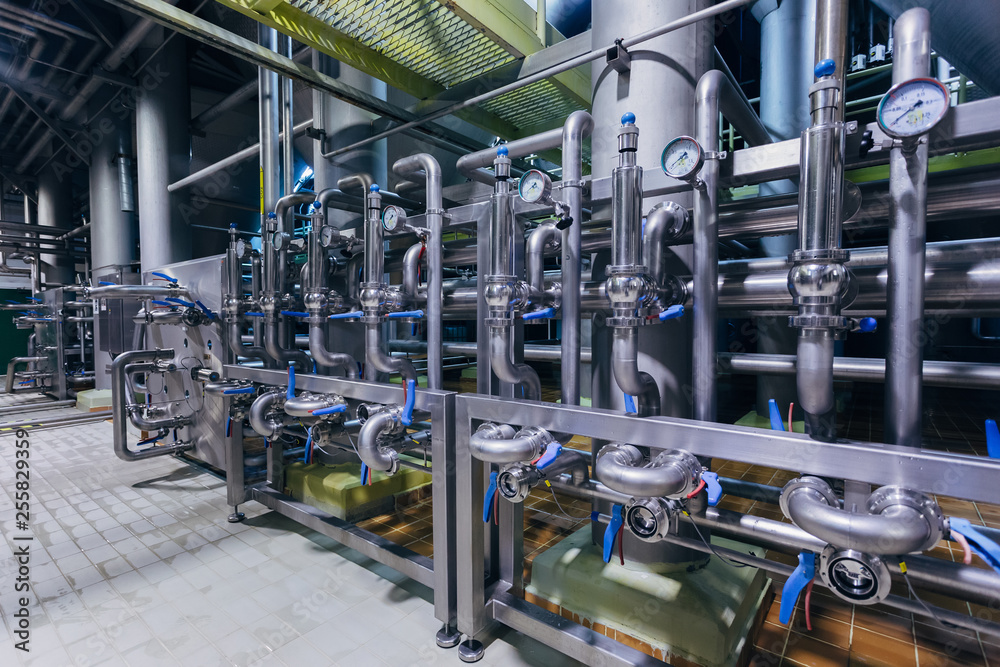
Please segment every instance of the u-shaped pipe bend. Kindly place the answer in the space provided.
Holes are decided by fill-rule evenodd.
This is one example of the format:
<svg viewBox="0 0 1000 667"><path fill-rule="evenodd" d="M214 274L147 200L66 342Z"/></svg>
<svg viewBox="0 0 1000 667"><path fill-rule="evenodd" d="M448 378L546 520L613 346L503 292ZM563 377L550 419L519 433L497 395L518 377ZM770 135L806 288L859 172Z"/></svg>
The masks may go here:
<svg viewBox="0 0 1000 667"><path fill-rule="evenodd" d="M873 492L861 511L853 512L840 508L837 498L828 484L819 478L807 476L790 481L782 490L780 505L783 512L800 529L832 545L876 555L900 555L920 552L933 548L941 538L944 530L944 517L937 503L927 495L897 486L882 487Z"/></svg>
<svg viewBox="0 0 1000 667"><path fill-rule="evenodd" d="M544 429L533 427L528 427L516 432L512 426L484 422L470 438L470 448L473 456L479 460L490 463L506 464L532 461L540 456L544 447L556 439Z"/></svg>
<svg viewBox="0 0 1000 667"><path fill-rule="evenodd" d="M598 480L611 489L635 497L682 497L696 489L700 481L703 467L695 456L684 450L663 450L648 464L644 465L645 457L637 447L628 444L614 443L602 448L596 459L595 470Z"/></svg>

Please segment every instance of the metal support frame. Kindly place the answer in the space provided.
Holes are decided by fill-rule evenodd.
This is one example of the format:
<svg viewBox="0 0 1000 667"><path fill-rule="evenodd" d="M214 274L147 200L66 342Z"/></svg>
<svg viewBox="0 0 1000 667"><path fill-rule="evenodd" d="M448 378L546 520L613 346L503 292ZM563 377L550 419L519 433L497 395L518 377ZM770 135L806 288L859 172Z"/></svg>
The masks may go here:
<svg viewBox="0 0 1000 667"><path fill-rule="evenodd" d="M432 424L431 453L434 464L432 472L434 557L432 561L385 539L285 496L282 489L258 488L251 490L250 497L278 512L323 534L434 589L435 617L449 627L456 625L456 550L455 517L454 414L456 393L437 390L417 389L415 401L415 410L429 413ZM403 404L403 389L399 386L300 373L296 378L296 387L310 392L340 395L349 400L381 404ZM227 364L223 370L224 379L249 381L270 386L286 386L288 374L283 370L272 370ZM237 460L242 460L242 450Z"/></svg>

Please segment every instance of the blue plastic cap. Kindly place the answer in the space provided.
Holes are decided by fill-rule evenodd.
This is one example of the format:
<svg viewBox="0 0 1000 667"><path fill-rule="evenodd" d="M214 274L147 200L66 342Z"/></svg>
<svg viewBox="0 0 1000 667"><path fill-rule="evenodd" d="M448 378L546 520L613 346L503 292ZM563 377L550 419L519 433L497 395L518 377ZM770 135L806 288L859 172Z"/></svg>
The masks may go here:
<svg viewBox="0 0 1000 667"><path fill-rule="evenodd" d="M831 59L826 59L817 63L814 68L814 74L816 78L820 78L833 75L836 71L836 62Z"/></svg>
<svg viewBox="0 0 1000 667"><path fill-rule="evenodd" d="M370 187L370 192L375 193L379 192L380 191L380 187L376 184L372 184Z"/></svg>
<svg viewBox="0 0 1000 667"><path fill-rule="evenodd" d="M869 317L863 317L859 322L859 330L863 332L871 332L876 330L877 326L877 322L875 318Z"/></svg>
<svg viewBox="0 0 1000 667"><path fill-rule="evenodd" d="M623 126L628 125L634 125L636 118L634 113L630 112L627 112L621 116L621 122Z"/></svg>
<svg viewBox="0 0 1000 667"><path fill-rule="evenodd" d="M233 222L234 223L230 223L230 229L236 229L237 227L237 223Z"/></svg>
<svg viewBox="0 0 1000 667"><path fill-rule="evenodd" d="M506 145L500 145L497 149L497 157L505 157L509 155L509 151Z"/></svg>
<svg viewBox="0 0 1000 667"><path fill-rule="evenodd" d="M317 200L312 203L312 208L315 210L320 210L322 207L322 203L318 200Z"/></svg>
<svg viewBox="0 0 1000 667"><path fill-rule="evenodd" d="M277 218L277 214L274 212L269 212L267 215L267 219L275 219Z"/></svg>

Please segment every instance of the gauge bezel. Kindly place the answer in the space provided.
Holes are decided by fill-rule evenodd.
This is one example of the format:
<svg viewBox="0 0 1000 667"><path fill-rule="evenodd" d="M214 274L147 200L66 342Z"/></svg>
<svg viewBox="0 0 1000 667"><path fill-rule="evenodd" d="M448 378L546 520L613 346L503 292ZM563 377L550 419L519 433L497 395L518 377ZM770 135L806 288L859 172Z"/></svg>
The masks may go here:
<svg viewBox="0 0 1000 667"><path fill-rule="evenodd" d="M284 232L279 230L272 232L271 237L271 241L272 247L276 250L280 250L284 247L286 240L286 236Z"/></svg>
<svg viewBox="0 0 1000 667"><path fill-rule="evenodd" d="M531 169L523 174L518 181L518 196L524 201L528 203L540 203L544 204L551 201L552 185L551 178L539 169ZM523 185L529 177L536 174L541 177L543 185L541 192L536 199L528 199L523 192Z"/></svg>
<svg viewBox="0 0 1000 667"><path fill-rule="evenodd" d="M330 248L333 244L333 240L332 236L336 233L337 229L329 225L323 225L319 231L320 237L320 245L325 248ZM329 233L330 238L326 238Z"/></svg>
<svg viewBox="0 0 1000 667"><path fill-rule="evenodd" d="M406 213L401 207L394 205L388 205L383 210L381 216L381 222L384 230L388 232L393 232L397 230L406 223ZM391 227L388 226L386 222L386 214L394 210L397 214L397 221L395 225Z"/></svg>
<svg viewBox="0 0 1000 667"><path fill-rule="evenodd" d="M693 137L686 135L681 135L668 142L661 153L661 168L665 174L678 180L690 180L700 171L704 164L705 154L704 150L698 141ZM694 167L684 172L674 174L670 172L666 164L667 155L672 147L679 143L685 141L692 143L697 148L697 159Z"/></svg>
<svg viewBox="0 0 1000 667"><path fill-rule="evenodd" d="M246 250L246 242L243 238L236 239L235 249L235 253L237 258L241 259L245 256Z"/></svg>
<svg viewBox="0 0 1000 667"><path fill-rule="evenodd" d="M946 86L936 79L928 77L918 77L901 82L892 86L885 94L879 102L876 113L877 122L881 130L889 137L903 140L916 138L928 133L943 120L951 106L951 93ZM883 117L883 111L886 104L897 92L915 83L931 83L940 90L947 103L942 112L929 125L917 132L909 134L897 132L889 128L885 123Z"/></svg>

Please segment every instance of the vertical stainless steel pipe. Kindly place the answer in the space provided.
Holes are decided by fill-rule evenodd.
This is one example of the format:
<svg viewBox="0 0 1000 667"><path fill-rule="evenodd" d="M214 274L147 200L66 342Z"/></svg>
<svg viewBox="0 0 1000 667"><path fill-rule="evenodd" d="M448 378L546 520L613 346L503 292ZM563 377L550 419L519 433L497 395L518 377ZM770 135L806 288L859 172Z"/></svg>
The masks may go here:
<svg viewBox="0 0 1000 667"><path fill-rule="evenodd" d="M281 145L282 151L283 197L292 194L295 182L294 163L293 115L294 111L294 80L288 77L281 77L281 122L284 139ZM293 43L291 38L283 35L281 41L284 53L288 58L292 58Z"/></svg>
<svg viewBox="0 0 1000 667"><path fill-rule="evenodd" d="M922 414L922 352L927 193L928 143L919 139L910 144L892 148L890 154L890 220L888 246L889 263L886 306L890 329L886 363L885 436L888 443L920 447ZM924 8L913 8L900 15L894 25L894 55L892 81L894 85L910 79L928 76L930 71L930 13Z"/></svg>

